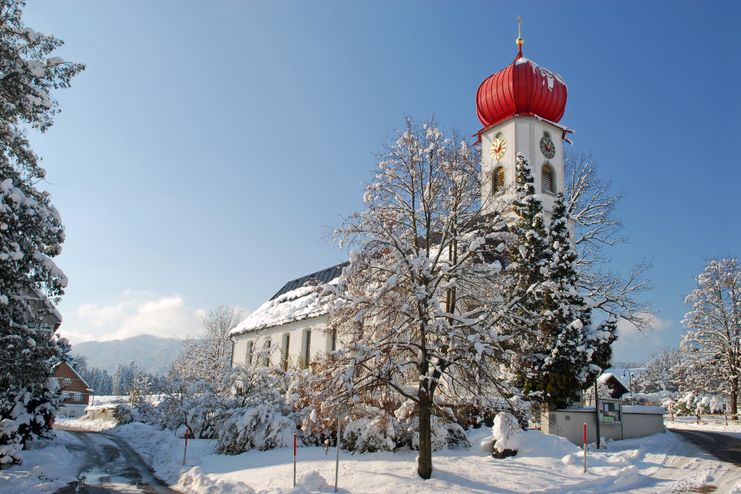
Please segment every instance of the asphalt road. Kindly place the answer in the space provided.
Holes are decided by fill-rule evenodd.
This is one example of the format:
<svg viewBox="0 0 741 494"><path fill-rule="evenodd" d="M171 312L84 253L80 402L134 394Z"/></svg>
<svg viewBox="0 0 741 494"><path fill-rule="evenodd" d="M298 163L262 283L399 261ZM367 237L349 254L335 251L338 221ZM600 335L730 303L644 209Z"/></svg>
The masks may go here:
<svg viewBox="0 0 741 494"><path fill-rule="evenodd" d="M728 435L714 432L690 430L668 428L668 430L678 434L687 439L708 453L725 462L731 463L738 467L741 466L741 440Z"/></svg>
<svg viewBox="0 0 741 494"><path fill-rule="evenodd" d="M176 492L168 487L156 478L151 470L136 452L131 449L126 443L114 436L100 432L85 432L66 429L80 440L80 446L67 446L71 451L84 457L84 462L78 477L78 481L71 483L59 490L56 494L142 493L151 494L175 494Z"/></svg>

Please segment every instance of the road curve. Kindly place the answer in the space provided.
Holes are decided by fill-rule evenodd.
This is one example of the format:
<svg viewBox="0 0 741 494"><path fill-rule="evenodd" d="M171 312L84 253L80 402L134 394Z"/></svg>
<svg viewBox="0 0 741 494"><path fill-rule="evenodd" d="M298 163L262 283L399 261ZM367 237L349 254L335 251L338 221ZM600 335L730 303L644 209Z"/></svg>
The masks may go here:
<svg viewBox="0 0 741 494"><path fill-rule="evenodd" d="M55 493L58 494L78 494L88 493L92 494L115 493L178 494L154 476L152 471L135 451L130 448L124 441L112 435L100 432L82 431L64 429L79 439L80 444L76 446L67 446L70 450L85 457L77 481L69 484Z"/></svg>
<svg viewBox="0 0 741 494"><path fill-rule="evenodd" d="M741 440L735 438L731 436L715 432L692 430L669 428L668 430L680 435L693 443L708 453L722 461L734 464L736 467L741 466Z"/></svg>

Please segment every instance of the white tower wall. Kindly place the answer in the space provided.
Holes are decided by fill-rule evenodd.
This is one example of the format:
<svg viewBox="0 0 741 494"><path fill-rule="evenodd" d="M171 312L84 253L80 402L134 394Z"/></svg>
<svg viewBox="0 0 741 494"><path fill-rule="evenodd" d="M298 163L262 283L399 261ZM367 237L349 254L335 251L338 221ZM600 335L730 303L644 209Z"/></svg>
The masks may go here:
<svg viewBox="0 0 741 494"><path fill-rule="evenodd" d="M531 165L536 192L546 212L551 213L556 193L563 193L565 185L564 175L563 128L538 118L529 116L515 116L487 130L481 135L482 151L482 171L484 175L482 195L482 200L489 204L489 196L493 190L493 172L497 167L502 166L505 172L505 188L514 188L515 178L516 152L522 154ZM555 173L555 189L554 193L543 191L541 179L544 164L549 164ZM555 147L555 156L548 160L540 150L540 141L545 132L548 132ZM500 134L506 141L506 150L503 156L498 160L493 158L490 151L493 141Z"/></svg>

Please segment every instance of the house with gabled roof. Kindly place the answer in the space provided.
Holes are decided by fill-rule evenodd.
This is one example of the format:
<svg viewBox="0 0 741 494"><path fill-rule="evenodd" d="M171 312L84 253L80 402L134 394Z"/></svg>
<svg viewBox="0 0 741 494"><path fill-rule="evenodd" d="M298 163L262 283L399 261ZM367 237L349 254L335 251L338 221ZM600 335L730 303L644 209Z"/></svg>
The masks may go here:
<svg viewBox="0 0 741 494"><path fill-rule="evenodd" d="M54 378L61 390L61 404L58 411L59 415L77 417L83 415L90 400L90 396L93 391L84 379L75 369L73 365L65 361L58 364L54 367Z"/></svg>

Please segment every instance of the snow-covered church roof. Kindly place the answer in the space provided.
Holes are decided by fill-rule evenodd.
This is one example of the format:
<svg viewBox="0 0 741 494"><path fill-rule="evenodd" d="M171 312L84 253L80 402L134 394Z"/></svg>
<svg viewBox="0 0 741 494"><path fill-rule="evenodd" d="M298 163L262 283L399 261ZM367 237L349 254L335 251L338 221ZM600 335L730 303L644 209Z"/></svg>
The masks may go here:
<svg viewBox="0 0 741 494"><path fill-rule="evenodd" d="M345 262L301 277L287 282L277 293L239 324L231 330L230 334L235 335L281 325L322 315L327 312L330 301L330 296L323 293L325 285L336 282L341 274L343 268L349 264Z"/></svg>

